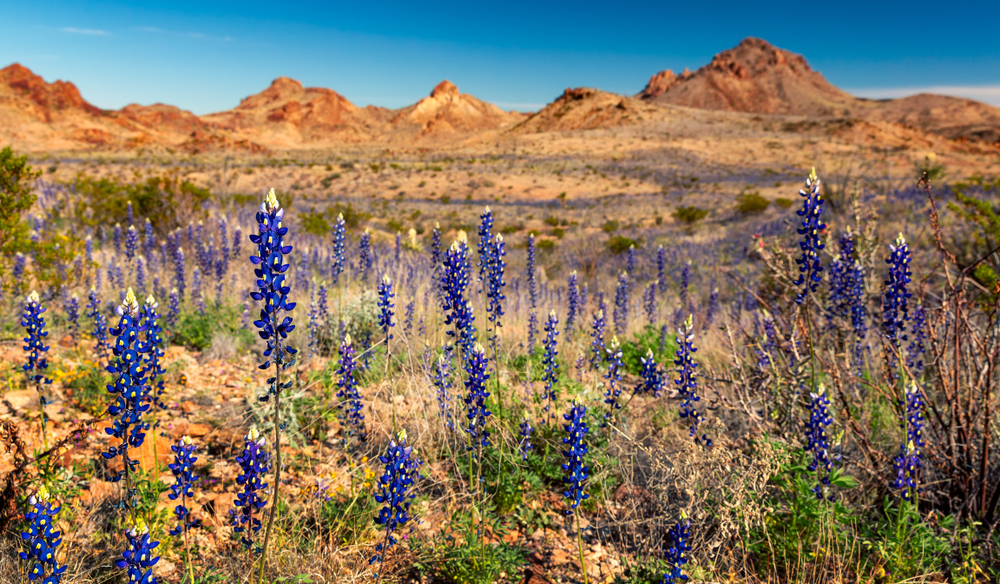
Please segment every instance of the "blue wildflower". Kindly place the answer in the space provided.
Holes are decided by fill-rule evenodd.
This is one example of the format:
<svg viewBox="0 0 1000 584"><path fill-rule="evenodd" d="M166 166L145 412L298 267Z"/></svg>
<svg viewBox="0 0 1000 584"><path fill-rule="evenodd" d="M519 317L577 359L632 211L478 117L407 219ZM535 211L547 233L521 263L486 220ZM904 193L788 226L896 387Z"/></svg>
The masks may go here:
<svg viewBox="0 0 1000 584"><path fill-rule="evenodd" d="M503 313L502 303L505 299L503 291L505 285L504 272L506 265L504 258L506 254L505 243L502 234L497 234L492 242L488 242L486 247L489 251L489 261L487 268L485 285L487 302L486 309L488 320L498 326Z"/></svg>
<svg viewBox="0 0 1000 584"><path fill-rule="evenodd" d="M678 346L675 363L678 368L679 378L675 380L681 400L680 417L689 421L690 425L690 436L697 439L698 426L705 419L696 409L695 405L700 399L697 393L697 385L696 378L697 363L693 362L693 355L698 351L693 345L693 318L689 315L678 332L677 342ZM711 446L712 442L705 433L699 438L705 446Z"/></svg>
<svg viewBox="0 0 1000 584"><path fill-rule="evenodd" d="M662 245L659 244L656 257L658 290L661 295L665 294L668 290L668 286L666 278L666 262L665 251Z"/></svg>
<svg viewBox="0 0 1000 584"><path fill-rule="evenodd" d="M375 519L375 523L383 528L385 532L384 540L376 546L376 553L369 561L369 565L383 561L385 555L393 545L397 543L396 532L410 520L409 509L415 494L407 492L416 477L420 461L413 453L413 447L407 444L407 436L405 430L401 430L395 440L390 441L386 454L379 457L380 462L385 465L383 474L379 479L379 491L375 496L376 502L383 505Z"/></svg>
<svg viewBox="0 0 1000 584"><path fill-rule="evenodd" d="M377 302L379 310L378 324L386 341L388 352L389 342L393 337L390 330L394 325L392 321L394 315L393 311L394 305L391 300L395 297L392 282L388 275L383 275L382 280L377 289L378 300Z"/></svg>
<svg viewBox="0 0 1000 584"><path fill-rule="evenodd" d="M66 304L65 308L70 334L74 342L79 341L80 321L79 323L80 314L79 312L80 308L78 296L74 293Z"/></svg>
<svg viewBox="0 0 1000 584"><path fill-rule="evenodd" d="M650 282L647 286L643 295L643 305L648 325L653 326L656 322L656 314L657 308L656 297L656 293L658 282Z"/></svg>
<svg viewBox="0 0 1000 584"><path fill-rule="evenodd" d="M148 349L141 336L146 330L139 318L139 306L133 291L129 288L123 302L117 309L120 319L118 326L109 331L117 338L112 350L115 360L107 369L115 378L114 384L107 387L108 391L115 396L115 400L108 408L108 413L114 420L112 427L104 429L106 433L119 441L119 446L112 446L102 454L106 460L121 456L123 467L110 481L117 482L124 478L131 490L130 475L138 468L139 461L129 457L129 450L139 448L144 441L147 427L141 416L151 407L144 400L148 364L145 359ZM125 504L132 507L132 492L127 492Z"/></svg>
<svg viewBox="0 0 1000 584"><path fill-rule="evenodd" d="M796 302L801 304L808 293L815 293L821 280L821 274L823 270L820 260L819 252L825 247L822 241L820 233L826 226L819 218L822 211L823 198L820 192L820 182L815 172L813 168L805 182L805 189L800 190L799 194L803 197L803 208L796 213L802 218L801 227L797 228L798 234L804 236L803 240L799 243L802 253L801 257L796 259L800 273L793 285L803 286L796 296Z"/></svg>
<svg viewBox="0 0 1000 584"><path fill-rule="evenodd" d="M442 276L442 284L445 318L445 326L452 325L454 330L445 331L448 336L454 338L461 351L462 359L467 359L475 340L474 316L471 303L466 299L465 292L469 282L469 271L468 246L462 233L459 237L446 252L444 259L444 268Z"/></svg>
<svg viewBox="0 0 1000 584"><path fill-rule="evenodd" d="M179 297L183 300L186 290L186 264L184 250L178 246L174 255L174 284L173 288L177 290Z"/></svg>
<svg viewBox="0 0 1000 584"><path fill-rule="evenodd" d="M926 314L924 308L923 303L918 300L914 311L911 328L912 334L912 339L907 348L907 366L918 374L922 371L924 366L923 357L925 351L925 347L924 343L927 337L926 330Z"/></svg>
<svg viewBox="0 0 1000 584"><path fill-rule="evenodd" d="M909 310L909 299L913 296L908 290L908 285L912 279L909 265L911 259L909 249L903 236L900 232L894 245L890 245L890 256L886 261L889 265L889 270L882 298L883 328L883 334L890 345L889 349L890 353L889 357L894 369L902 343L909 339L906 334L907 323L910 317Z"/></svg>
<svg viewBox="0 0 1000 584"><path fill-rule="evenodd" d="M903 415L902 424L906 437L898 455L894 458L894 466L897 472L897 476L893 484L893 488L901 490L904 500L910 501L920 490L918 486L919 472L922 468L923 430L924 419L923 414L923 400L922 395L915 383L911 383L904 393L904 398L900 403Z"/></svg>
<svg viewBox="0 0 1000 584"><path fill-rule="evenodd" d="M127 260L131 260L135 257L139 242L138 233L134 225L130 225L126 233L125 240L125 251Z"/></svg>
<svg viewBox="0 0 1000 584"><path fill-rule="evenodd" d="M366 439L365 417L362 413L363 405L357 384L356 373L357 366L356 353L352 343L351 335L347 334L339 348L341 360L338 371L338 385L339 389L336 395L339 400L338 409L340 409L348 427L348 437L353 434L363 441Z"/></svg>
<svg viewBox="0 0 1000 584"><path fill-rule="evenodd" d="M640 358L642 366L641 375L642 381L640 385L636 388L635 393L642 393L651 394L655 397L659 397L663 389L663 375L658 365L655 360L652 349L647 349L646 355Z"/></svg>
<svg viewBox="0 0 1000 584"><path fill-rule="evenodd" d="M687 555L691 548L688 542L689 537L690 522L682 512L680 522L675 524L668 530L666 539L668 546L665 554L668 570L663 576L662 584L672 584L688 580L688 576L683 574L682 568L688 561Z"/></svg>
<svg viewBox="0 0 1000 584"><path fill-rule="evenodd" d="M152 568L159 560L159 556L154 556L152 550L159 546L159 542L151 540L148 527L142 517L135 517L134 525L126 534L128 545L127 549L122 553L122 559L116 561L117 567L126 569L126 581L130 583L143 584L157 584L158 580L152 573Z"/></svg>
<svg viewBox="0 0 1000 584"><path fill-rule="evenodd" d="M557 361L558 349L557 351L558 320L554 309L549 315L544 327L546 335L544 342L543 366L544 366L543 380L545 384L545 389L542 396L548 402L544 408L544 412L549 412L551 407L556 405L557 396L554 387L558 380L558 373L559 365Z"/></svg>
<svg viewBox="0 0 1000 584"><path fill-rule="evenodd" d="M565 333L567 337L571 335L576 321L577 314L582 311L577 273L575 270L568 276L567 289L567 314L565 324Z"/></svg>
<svg viewBox="0 0 1000 584"><path fill-rule="evenodd" d="M533 449L533 445L531 442L531 436L534 429L531 425L530 418L525 414L519 425L519 433L520 439L518 447L522 455L522 460L527 461L528 459L529 451Z"/></svg>
<svg viewBox="0 0 1000 584"><path fill-rule="evenodd" d="M603 310L599 309L594 315L591 333L591 354L590 365L592 370L597 370L604 361L605 355L604 333L606 324Z"/></svg>
<svg viewBox="0 0 1000 584"><path fill-rule="evenodd" d="M370 230L366 228L360 239L359 247L358 270L358 280L367 281L367 277L372 265L371 237Z"/></svg>
<svg viewBox="0 0 1000 584"><path fill-rule="evenodd" d="M618 279L618 283L616 288L613 315L616 334L624 334L627 326L629 313L629 278L627 272L620 272Z"/></svg>
<svg viewBox="0 0 1000 584"><path fill-rule="evenodd" d="M168 465L175 479L174 483L170 485L171 492L167 496L172 501L180 500L174 511L175 519L179 522L177 526L169 531L170 535L176 536L183 534L186 540L189 530L200 526L200 520L192 518L188 505L187 500L194 497L193 487L200 478L194 474L194 463L198 460L194 455L195 446L189 436L183 436L177 445L171 445L171 450L174 454L174 462Z"/></svg>
<svg viewBox="0 0 1000 584"><path fill-rule="evenodd" d="M434 368L432 378L432 382L436 389L436 397L439 408L439 416L444 420L446 428L450 430L454 430L454 424L451 409L452 367L451 352L445 351L443 355L440 355Z"/></svg>
<svg viewBox="0 0 1000 584"><path fill-rule="evenodd" d="M465 382L466 394L464 401L467 407L468 424L466 430L470 439L469 449L475 448L477 444L484 447L488 446L490 433L486 429L486 422L491 413L487 408L486 401L490 394L487 390L487 382L489 378L487 357L484 349L481 344L476 344L466 359L465 368L467 375Z"/></svg>
<svg viewBox="0 0 1000 584"><path fill-rule="evenodd" d="M50 348L44 344L48 333L45 329L45 320L42 315L47 310L41 306L38 293L33 291L27 297L21 322L27 336L23 339L25 344L22 349L27 353L27 359L22 368L27 375L29 382L33 384L39 395L42 418L43 436L45 432L44 404L48 403L43 392L43 386L51 384L52 380L47 378L44 373L48 367L47 359L44 357Z"/></svg>
<svg viewBox="0 0 1000 584"><path fill-rule="evenodd" d="M346 259L345 255L346 249L345 241L346 227L346 223L342 213L340 213L334 225L332 233L332 249L331 280L334 287L340 283L340 276L344 272L346 265Z"/></svg>
<svg viewBox="0 0 1000 584"><path fill-rule="evenodd" d="M169 303L168 312L165 318L165 320L168 326L173 326L179 317L180 313L180 295L177 288L172 288L169 295Z"/></svg>
<svg viewBox="0 0 1000 584"><path fill-rule="evenodd" d="M266 438L260 435L256 428L251 428L244 440L244 448L241 455L235 459L241 470L235 481L242 489L237 495L234 509L230 509L230 523L235 533L240 534L240 541L247 550L256 554L263 550L255 545L254 537L262 527L262 523L258 515L268 502L261 496L268 485L261 480L270 469L269 461L270 455L265 449L267 443Z"/></svg>
<svg viewBox="0 0 1000 584"><path fill-rule="evenodd" d="M807 440L806 451L812 453L812 460L808 466L808 471L817 473L818 482L812 489L818 499L824 499L823 486L830 486L830 473L832 469L832 461L829 453L830 443L827 434L827 428L833 421L828 410L830 403L824 388L821 384L815 392L810 392L810 417L807 427ZM828 497L833 501L833 494Z"/></svg>
<svg viewBox="0 0 1000 584"><path fill-rule="evenodd" d="M562 415L568 423L563 426L568 435L562 439L568 450L564 450L563 454L567 460L562 466L563 470L566 474L563 481L567 488L564 492L564 496L570 500L570 509L565 512L571 515L583 500L589 499L589 495L585 491L585 484L589 476L589 468L584 461L589 450L585 438L589 430L585 420L586 412L586 407L578 402L575 402L569 414Z"/></svg>
<svg viewBox="0 0 1000 584"><path fill-rule="evenodd" d="M606 360L608 368L604 375L606 382L606 387L604 395L604 403L610 406L604 417L605 425L613 418L617 410L621 409L621 405L618 401L622 391L621 383L623 374L624 365L622 359L623 354L618 340L615 334L610 343L606 349Z"/></svg>
<svg viewBox="0 0 1000 584"><path fill-rule="evenodd" d="M27 545L27 551L18 552L20 559L29 563L30 569L28 576L30 582L41 578L42 584L59 584L67 566L58 564L57 549L62 542L61 531L54 531L56 518L62 507L53 504L47 489L43 484L36 494L30 497L28 502L32 509L24 517L28 524L27 530L19 535Z"/></svg>
<svg viewBox="0 0 1000 584"><path fill-rule="evenodd" d="M97 295L96 289L92 287L89 292L86 316L92 319L92 337L95 342L95 351L99 360L107 362L108 358L107 329L107 321L105 315L101 312L100 305L100 301Z"/></svg>
<svg viewBox="0 0 1000 584"><path fill-rule="evenodd" d="M146 394L144 400L154 407L161 409L166 409L166 405L162 402L161 397L165 392L165 379L166 371L161 362L165 355L163 347L164 343L161 336L162 328L159 324L158 304L152 295L149 295L145 301L140 313L140 321L145 331L146 367L149 382L145 389Z"/></svg>

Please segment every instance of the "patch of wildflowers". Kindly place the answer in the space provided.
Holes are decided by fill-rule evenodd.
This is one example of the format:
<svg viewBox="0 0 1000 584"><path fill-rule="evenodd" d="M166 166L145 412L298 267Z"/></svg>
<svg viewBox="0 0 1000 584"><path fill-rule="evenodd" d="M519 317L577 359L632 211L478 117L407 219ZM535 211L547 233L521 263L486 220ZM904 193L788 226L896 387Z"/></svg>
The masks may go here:
<svg viewBox="0 0 1000 584"><path fill-rule="evenodd" d="M796 259L800 273L793 285L802 287L796 296L796 302L801 304L808 293L815 293L821 281L821 274L823 270L820 260L819 252L825 247L821 238L821 232L827 226L819 220L822 210L823 198L820 192L820 182L813 168L805 182L805 188L800 190L799 194L803 197L803 208L796 212L802 219L801 225L796 232L804 237L799 243L802 253L801 257Z"/></svg>
<svg viewBox="0 0 1000 584"><path fill-rule="evenodd" d="M563 463L562 468L566 475L563 480L566 487L564 495L570 502L570 509L565 512L570 515L575 511L581 502L590 497L585 491L590 468L586 465L585 458L589 451L585 438L589 430L585 420L586 412L586 407L579 402L575 402L570 413L562 415L567 423L563 426L568 435L561 440L569 448L562 453L567 460Z"/></svg>
<svg viewBox="0 0 1000 584"><path fill-rule="evenodd" d="M254 536L262 528L262 523L258 515L267 503L262 495L267 486L262 479L270 469L269 461L270 455L265 449L267 441L255 428L251 428L244 440L244 448L241 455L235 459L241 470L235 481L242 489L238 492L234 510L230 510L230 523L235 533L240 534L240 541L247 550L256 554L261 551L254 541Z"/></svg>

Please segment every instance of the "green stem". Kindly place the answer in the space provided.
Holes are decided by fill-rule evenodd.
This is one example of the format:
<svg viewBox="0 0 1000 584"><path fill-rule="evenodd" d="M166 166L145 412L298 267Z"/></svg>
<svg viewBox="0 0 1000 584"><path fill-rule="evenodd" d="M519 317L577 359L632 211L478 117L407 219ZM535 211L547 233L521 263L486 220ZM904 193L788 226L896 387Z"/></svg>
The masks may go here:
<svg viewBox="0 0 1000 584"><path fill-rule="evenodd" d="M581 564L581 568L584 584L589 584L584 558L582 536L579 525L579 507L574 508L574 515L576 524L577 538L579 557Z"/></svg>
<svg viewBox="0 0 1000 584"><path fill-rule="evenodd" d="M280 484L281 466L280 435L280 402L282 362L280 358L275 362L276 370L275 386L277 389L274 396L274 428L275 468L272 503L265 532L265 537L259 567L258 581L263 583L268 547L277 510Z"/></svg>

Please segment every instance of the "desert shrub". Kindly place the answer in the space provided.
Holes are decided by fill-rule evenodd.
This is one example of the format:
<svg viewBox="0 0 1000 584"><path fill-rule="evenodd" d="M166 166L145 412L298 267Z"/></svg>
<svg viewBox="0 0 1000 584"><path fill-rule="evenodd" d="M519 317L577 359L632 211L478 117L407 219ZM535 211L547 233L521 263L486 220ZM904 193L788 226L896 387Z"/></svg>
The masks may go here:
<svg viewBox="0 0 1000 584"><path fill-rule="evenodd" d="M241 339L242 346L249 346L253 338L251 331L241 329L241 307L234 304L217 304L208 302L203 313L193 307L182 312L176 327L168 332L173 343L198 351L203 351L211 346L216 335L228 335L237 339Z"/></svg>
<svg viewBox="0 0 1000 584"><path fill-rule="evenodd" d="M612 233L616 231L620 225L619 221L615 220L607 220L602 226L602 230L607 233Z"/></svg>
<svg viewBox="0 0 1000 584"><path fill-rule="evenodd" d="M313 209L308 212L301 215L300 218L302 229L305 232L313 235L322 236L329 234L332 229L325 213L318 213Z"/></svg>
<svg viewBox="0 0 1000 584"><path fill-rule="evenodd" d="M774 199L774 203L780 207L781 209L786 210L790 208L794 205L794 201L790 199L782 197Z"/></svg>
<svg viewBox="0 0 1000 584"><path fill-rule="evenodd" d="M21 222L21 216L34 204L36 197L32 189L32 183L40 174L27 164L27 156L16 157L9 146L0 151L0 251L5 258L9 258L26 238L27 226Z"/></svg>
<svg viewBox="0 0 1000 584"><path fill-rule="evenodd" d="M608 250L616 254L621 254L627 252L630 247L640 247L640 243L633 239L625 236L612 236L605 244Z"/></svg>
<svg viewBox="0 0 1000 584"><path fill-rule="evenodd" d="M708 215L708 210L693 206L684 206L676 208L672 214L674 219L685 224L689 232L692 230L695 223L696 223Z"/></svg>
<svg viewBox="0 0 1000 584"><path fill-rule="evenodd" d="M765 211L770 204L770 201L754 191L748 191L737 196L737 211L744 215L750 215L759 214Z"/></svg>

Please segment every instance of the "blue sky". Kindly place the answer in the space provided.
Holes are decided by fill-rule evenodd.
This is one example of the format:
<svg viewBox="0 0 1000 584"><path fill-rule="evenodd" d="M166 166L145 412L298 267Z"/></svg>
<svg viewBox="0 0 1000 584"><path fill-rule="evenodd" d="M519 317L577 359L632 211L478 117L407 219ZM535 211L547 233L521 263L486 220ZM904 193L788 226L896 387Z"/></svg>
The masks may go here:
<svg viewBox="0 0 1000 584"><path fill-rule="evenodd" d="M122 3L91 0L31 2L5 4L0 22L0 67L18 61L50 81L61 78L76 83L87 100L102 108L119 108L129 103L169 103L201 114L233 108L244 97L264 89L275 76L290 76L310 86L330 87L358 105L405 106L427 95L438 81L449 78L460 90L509 109L534 110L555 98L565 87L590 86L625 94L639 92L651 74L663 69L697 68L747 36L761 37L779 46L802 54L835 85L861 96L892 97L929 89L1000 104L1000 47L995 28L1000 19L1000 2L877 2L852 0L836 3L773 2L766 5L748 2L553 2L514 0L497 4L479 2L281 3L277 2L185 0Z"/></svg>

